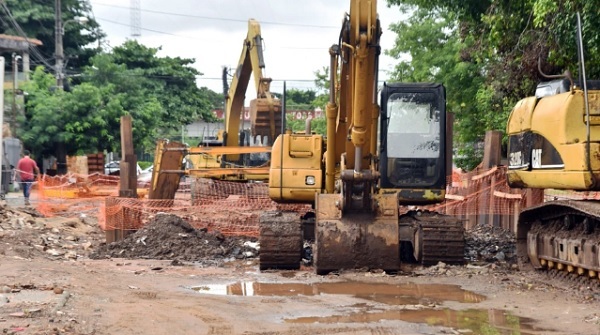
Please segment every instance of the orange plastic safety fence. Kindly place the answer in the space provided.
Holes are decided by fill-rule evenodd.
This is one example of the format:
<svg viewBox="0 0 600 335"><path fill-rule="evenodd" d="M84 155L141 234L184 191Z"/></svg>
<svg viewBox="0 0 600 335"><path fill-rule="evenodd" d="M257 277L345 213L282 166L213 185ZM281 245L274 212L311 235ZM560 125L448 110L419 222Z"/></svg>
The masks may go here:
<svg viewBox="0 0 600 335"><path fill-rule="evenodd" d="M187 220L194 227L220 231L226 235L235 235L258 236L258 216L262 211L273 210L285 210L296 211L301 215L312 209L308 204L279 204L268 198L268 186L264 183L239 183L206 179L189 179L182 181L174 200L156 200L124 198L117 197L119 188L119 177L96 174L86 176L72 174L63 176L51 177L45 176L35 184L32 196L33 202L41 213L47 216L79 216L83 214L96 217L103 230L138 230L160 212L176 214ZM510 189L506 181L506 171L504 167L496 167L489 170L480 170L467 173L453 173L452 180L447 189L446 199L443 203L422 207L426 209L459 217L472 222L467 227L480 223L486 217L499 216L510 219L503 224L510 228L514 227L514 219L522 209L546 200L563 199L600 199L600 192L581 192L548 190L544 192L525 189ZM143 189L138 189L138 194L144 194ZM140 183L139 188L148 185Z"/></svg>
<svg viewBox="0 0 600 335"><path fill-rule="evenodd" d="M293 210L301 214L310 210L310 205L278 204L267 197L255 195L250 197L244 194L233 194L225 198L218 196L209 199L205 194L194 195L193 192L187 200L185 193L179 192L174 200L155 200L108 197L105 202L104 209L105 217L102 223L103 230L136 230L142 227L158 213L168 213L177 215L187 221L197 229L217 230L226 235L258 236L259 228L258 218L260 213L267 210Z"/></svg>
<svg viewBox="0 0 600 335"><path fill-rule="evenodd" d="M96 216L99 205L103 202L105 197L118 194L118 188L119 180L118 176L109 176L95 173L91 175L70 174L58 176L50 176L44 175L35 182L32 191L37 197L37 210L46 216L75 216L84 214Z"/></svg>
<svg viewBox="0 0 600 335"><path fill-rule="evenodd" d="M448 185L446 192L446 200L439 204L428 206L428 209L448 214L457 215L497 214L506 215L510 215L514 210L516 201L522 209L529 202L542 202L541 196L533 194L529 195L527 189L512 189L508 186L506 176L506 171L504 167L495 167L489 170L481 170L459 174L455 172L452 177L452 183Z"/></svg>

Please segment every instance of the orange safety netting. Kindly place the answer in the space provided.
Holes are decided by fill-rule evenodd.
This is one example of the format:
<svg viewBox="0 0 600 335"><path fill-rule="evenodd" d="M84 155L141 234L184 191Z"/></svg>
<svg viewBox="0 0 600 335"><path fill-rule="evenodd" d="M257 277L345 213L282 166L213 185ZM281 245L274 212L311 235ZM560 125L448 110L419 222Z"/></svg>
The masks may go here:
<svg viewBox="0 0 600 335"><path fill-rule="evenodd" d="M70 174L52 177L44 175L35 182L32 189L32 196L35 200L37 210L45 216L75 216L83 214L88 214L96 217L99 206L103 202L105 197L118 195L119 177L105 175L96 173L90 175Z"/></svg>
<svg viewBox="0 0 600 335"><path fill-rule="evenodd" d="M142 227L156 214L160 212L174 214L184 219L197 229L217 230L226 235L258 236L259 227L258 218L261 212L271 210L290 210L305 214L312 206L304 204L279 204L271 200L268 196L268 184L256 183L240 183L202 179L193 179L190 183L182 182L174 200L156 200L107 197L104 206L104 217L100 224L104 230L136 230Z"/></svg>
<svg viewBox="0 0 600 335"><path fill-rule="evenodd" d="M174 200L150 200L145 198L148 184L138 183L138 198L119 198L119 177L99 174L85 175L70 174L63 176L51 177L45 176L36 182L31 198L38 211L47 216L65 216L69 217L85 215L97 217L101 228L105 230L133 231L141 228L158 213L171 213L183 218L196 228L221 231L224 235L235 235L258 236L258 214L268 210L291 210L303 214L312 209L310 204L279 204L268 198L268 185L263 183L240 183L203 179L183 178ZM464 219L467 228L480 224L498 225L514 231L518 214L522 209L539 203L545 200L562 199L600 199L600 193L546 190L545 194L540 190L509 188L506 181L506 171L504 167L495 168L464 173L455 172L447 189L446 200L439 204L430 205L423 208ZM403 206L402 211L408 210Z"/></svg>

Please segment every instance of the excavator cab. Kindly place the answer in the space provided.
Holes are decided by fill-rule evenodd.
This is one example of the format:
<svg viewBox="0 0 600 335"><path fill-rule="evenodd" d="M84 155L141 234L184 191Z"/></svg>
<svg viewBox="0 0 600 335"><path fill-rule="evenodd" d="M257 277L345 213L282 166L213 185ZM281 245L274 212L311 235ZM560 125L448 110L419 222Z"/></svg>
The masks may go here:
<svg viewBox="0 0 600 335"><path fill-rule="evenodd" d="M440 84L406 83L385 83L381 95L380 138L379 154L380 160L380 193L399 192L400 203L406 203L410 204L438 202L443 200L446 182L446 145L444 140L446 136L445 109L445 88Z"/></svg>

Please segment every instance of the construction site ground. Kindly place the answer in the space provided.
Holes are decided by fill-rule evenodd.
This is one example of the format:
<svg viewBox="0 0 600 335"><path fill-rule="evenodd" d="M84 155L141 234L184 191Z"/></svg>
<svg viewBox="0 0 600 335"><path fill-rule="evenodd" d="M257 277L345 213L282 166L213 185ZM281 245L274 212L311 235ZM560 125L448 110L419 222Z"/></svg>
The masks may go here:
<svg viewBox="0 0 600 335"><path fill-rule="evenodd" d="M34 209L23 207L19 197L4 201L0 206L0 328L1 334L349 334L600 334L600 290L596 282L558 277L535 271L519 271L512 262L510 237L486 227L479 227L468 240L470 262L463 266L438 265L427 268L405 266L399 274L388 274L382 271L343 271L325 276L317 276L309 265L297 271L259 271L255 238L227 237L215 232L195 230L177 217L159 214L143 229L115 244L104 245L105 236L95 218L84 215L74 218L41 218Z"/></svg>

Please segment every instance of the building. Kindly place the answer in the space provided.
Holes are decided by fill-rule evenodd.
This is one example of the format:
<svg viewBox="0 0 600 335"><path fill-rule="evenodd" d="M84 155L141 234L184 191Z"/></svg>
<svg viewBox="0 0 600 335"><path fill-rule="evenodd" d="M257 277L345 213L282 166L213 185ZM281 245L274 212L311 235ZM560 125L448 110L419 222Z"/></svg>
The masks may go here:
<svg viewBox="0 0 600 335"><path fill-rule="evenodd" d="M200 120L186 126L185 131L185 136L188 137L198 138L211 137L216 137L219 131L224 129L224 121L225 117L223 109L213 109L213 114L219 121L213 123ZM322 109L318 108L314 110L288 110L285 114L291 115L296 119L303 120L310 116L312 118L323 117ZM244 112L240 116L242 129L247 130L251 130L250 117L250 107L244 107ZM190 143L189 144L195 145L198 143Z"/></svg>
<svg viewBox="0 0 600 335"><path fill-rule="evenodd" d="M30 70L30 47L42 46L42 42L38 39L2 34L0 34L0 53L13 53L13 59L6 59L6 67L12 70L5 72L4 85L4 89L12 89L14 80L16 75L17 82L27 80ZM18 67L19 63L22 64L22 71L18 72ZM13 70L13 60L16 64L17 68Z"/></svg>

